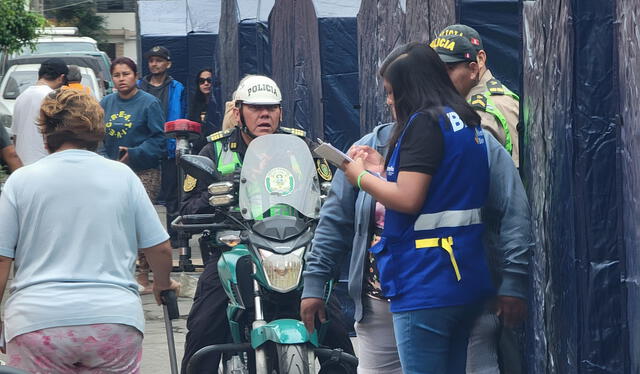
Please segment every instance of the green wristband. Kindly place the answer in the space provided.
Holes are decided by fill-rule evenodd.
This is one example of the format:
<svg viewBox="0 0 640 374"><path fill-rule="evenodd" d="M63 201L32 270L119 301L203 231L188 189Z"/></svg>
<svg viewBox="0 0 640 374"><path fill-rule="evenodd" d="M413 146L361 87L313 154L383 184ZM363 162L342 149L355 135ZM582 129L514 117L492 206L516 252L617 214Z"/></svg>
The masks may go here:
<svg viewBox="0 0 640 374"><path fill-rule="evenodd" d="M366 170L364 170L358 175L357 180L357 187L360 189L362 189L361 184L361 180L364 175L368 173L368 171Z"/></svg>

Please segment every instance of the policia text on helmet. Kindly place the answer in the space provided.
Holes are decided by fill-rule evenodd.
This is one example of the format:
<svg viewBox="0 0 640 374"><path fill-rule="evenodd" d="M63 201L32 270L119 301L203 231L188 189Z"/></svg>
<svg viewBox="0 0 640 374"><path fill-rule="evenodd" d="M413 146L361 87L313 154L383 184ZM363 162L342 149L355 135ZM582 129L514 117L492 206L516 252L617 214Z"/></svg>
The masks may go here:
<svg viewBox="0 0 640 374"><path fill-rule="evenodd" d="M237 123L240 123L244 140L247 143L258 136L275 133L282 119L281 103L282 99L279 87L273 80L265 76L255 75L249 75L241 80L234 95L235 106L234 113Z"/></svg>

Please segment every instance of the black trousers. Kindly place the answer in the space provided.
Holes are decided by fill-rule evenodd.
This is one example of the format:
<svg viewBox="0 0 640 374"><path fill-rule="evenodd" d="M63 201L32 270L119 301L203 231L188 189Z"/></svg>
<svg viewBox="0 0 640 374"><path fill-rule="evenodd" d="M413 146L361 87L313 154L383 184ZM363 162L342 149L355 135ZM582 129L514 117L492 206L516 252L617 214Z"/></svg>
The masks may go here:
<svg viewBox="0 0 640 374"><path fill-rule="evenodd" d="M230 343L231 335L226 315L228 300L221 283L217 268L217 263L221 252L214 250L198 281L193 304L187 320L187 331L184 354L181 367L181 373L185 374L189 359L200 349L208 345ZM322 344L332 348L340 348L347 353L355 354L348 334L348 330L339 315L339 306L336 300L330 300L328 311L328 317L332 321ZM206 373L216 373L220 362L220 354L211 354L200 367L209 369Z"/></svg>
<svg viewBox="0 0 640 374"><path fill-rule="evenodd" d="M166 208L166 226L171 239L172 246L175 248L178 246L175 241L177 238L177 232L171 228L171 223L179 214L180 203L178 200L178 188L182 188L182 185L178 183L178 170L175 159L165 159L161 161L161 187L158 199L159 201L163 201Z"/></svg>

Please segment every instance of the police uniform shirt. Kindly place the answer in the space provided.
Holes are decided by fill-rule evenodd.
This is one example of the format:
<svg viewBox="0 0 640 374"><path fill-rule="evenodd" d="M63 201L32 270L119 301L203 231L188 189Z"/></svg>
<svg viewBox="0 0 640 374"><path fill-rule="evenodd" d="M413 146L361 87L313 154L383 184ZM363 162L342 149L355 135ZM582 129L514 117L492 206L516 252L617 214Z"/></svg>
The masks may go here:
<svg viewBox="0 0 640 374"><path fill-rule="evenodd" d="M490 97L496 107L504 116L507 122L510 134L512 146L512 150L511 155L515 165L519 168L519 146L517 125L519 121L519 102L508 95L492 95ZM505 145L506 141L506 135L501 125L492 114L486 112L478 109L477 111L481 118L481 123L483 128L491 132L494 136L501 144ZM466 98L468 102L474 95L483 94L488 91L487 82L494 78L490 70L487 69L476 86L472 88Z"/></svg>

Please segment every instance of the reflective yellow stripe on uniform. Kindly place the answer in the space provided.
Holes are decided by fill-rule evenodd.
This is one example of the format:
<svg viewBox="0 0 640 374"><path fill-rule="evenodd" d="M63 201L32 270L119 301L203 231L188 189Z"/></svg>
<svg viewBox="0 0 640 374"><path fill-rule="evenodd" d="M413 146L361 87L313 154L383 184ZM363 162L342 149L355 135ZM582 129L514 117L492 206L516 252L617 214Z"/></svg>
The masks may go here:
<svg viewBox="0 0 640 374"><path fill-rule="evenodd" d="M453 251L453 240L452 236L447 238L433 238L416 240L415 245L417 249L426 248L442 248L449 254L451 263L454 269L456 276L457 280L460 281L461 277L459 269Z"/></svg>
<svg viewBox="0 0 640 374"><path fill-rule="evenodd" d="M487 105L484 111L492 115L493 115L496 120L501 126L505 134L505 149L511 154L513 146L511 134L508 125L506 118L500 110L498 109L489 95L485 95L487 100Z"/></svg>
<svg viewBox="0 0 640 374"><path fill-rule="evenodd" d="M223 150L222 144L219 142L214 142L214 144L218 161L217 169L220 173L224 175L233 173L237 167L242 165L237 152L229 150Z"/></svg>

